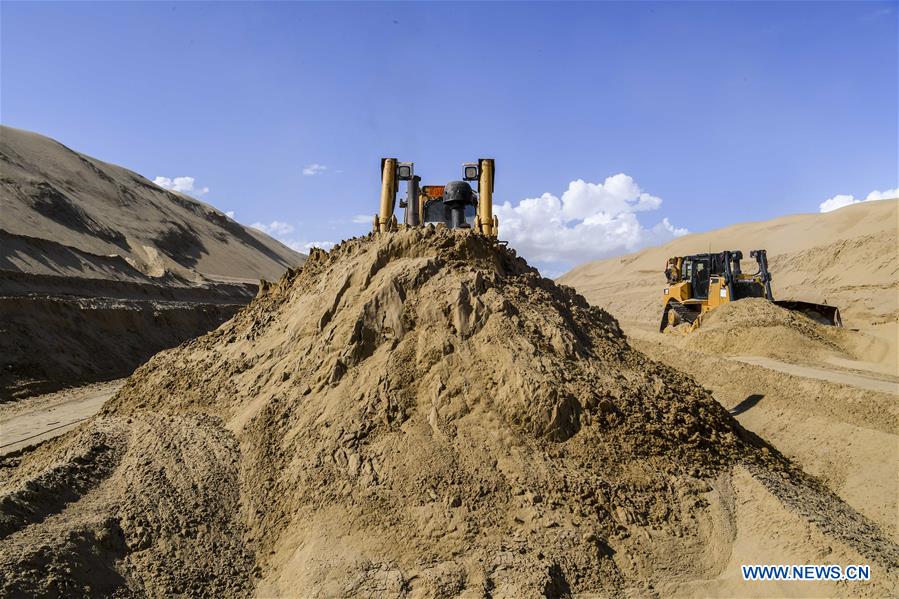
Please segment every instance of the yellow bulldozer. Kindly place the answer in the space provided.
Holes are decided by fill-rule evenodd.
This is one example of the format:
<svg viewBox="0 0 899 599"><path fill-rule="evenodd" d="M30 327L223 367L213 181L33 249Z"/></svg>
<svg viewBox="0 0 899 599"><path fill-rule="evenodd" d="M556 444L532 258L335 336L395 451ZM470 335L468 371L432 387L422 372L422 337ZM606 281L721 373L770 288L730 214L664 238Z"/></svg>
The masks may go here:
<svg viewBox="0 0 899 599"><path fill-rule="evenodd" d="M838 307L802 301L786 300L774 300L771 288L771 277L768 267L766 250L751 250L750 257L756 260L758 271L751 274L743 273L740 265L743 255L741 251L732 250L720 252L669 258L666 263L665 272L668 284L664 289L662 298L663 310L659 331L686 323L692 330L700 326L703 315L726 303L750 297L764 298L781 307L800 312L820 323L833 326L843 326Z"/></svg>
<svg viewBox="0 0 899 599"><path fill-rule="evenodd" d="M376 233L396 230L399 226L395 211L399 181L407 181L406 198L400 201L400 207L405 209L403 223L406 227L415 227L430 224L442 224L449 228L471 229L475 232L494 238L498 235L498 218L493 214L492 203L494 184L495 165L493 159L483 158L476 162L463 163L463 179L442 185L420 185L421 178L414 173L414 164L410 162L400 162L395 158L382 158L381 163L381 190L379 214L374 217L372 230ZM477 190L471 187L470 182L476 182Z"/></svg>

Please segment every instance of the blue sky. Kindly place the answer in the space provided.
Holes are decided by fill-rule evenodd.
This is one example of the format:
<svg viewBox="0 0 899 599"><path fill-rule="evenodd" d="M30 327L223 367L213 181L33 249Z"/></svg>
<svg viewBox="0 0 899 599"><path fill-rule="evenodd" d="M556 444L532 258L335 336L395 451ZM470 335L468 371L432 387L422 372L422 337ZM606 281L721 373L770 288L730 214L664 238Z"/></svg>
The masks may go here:
<svg viewBox="0 0 899 599"><path fill-rule="evenodd" d="M462 161L495 156L501 233L552 275L587 259L623 253L680 233L819 209L820 203L839 195L856 199L897 187L897 2L592 3L3 3L0 9L0 117L4 124L40 132L80 151L154 177L192 177L195 194L246 224L279 222L274 233L299 246L314 241L334 241L364 233L377 206L379 157L388 155L414 161L426 184L458 178Z"/></svg>

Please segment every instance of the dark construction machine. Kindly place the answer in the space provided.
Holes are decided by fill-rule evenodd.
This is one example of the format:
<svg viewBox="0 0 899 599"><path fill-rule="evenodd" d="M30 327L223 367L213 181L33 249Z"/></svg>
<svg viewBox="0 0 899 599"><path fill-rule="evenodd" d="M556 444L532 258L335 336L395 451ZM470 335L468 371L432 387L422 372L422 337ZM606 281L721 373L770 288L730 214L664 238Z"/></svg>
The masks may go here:
<svg viewBox="0 0 899 599"><path fill-rule="evenodd" d="M758 271L752 274L743 273L740 265L743 255L741 251L731 251L670 258L667 262L665 272L668 284L662 297L664 307L659 330L685 323L694 329L700 325L703 315L719 306L730 302L752 297L764 298L783 308L800 312L820 323L833 326L842 326L839 310L834 306L801 301L774 300L771 288L771 277L768 267L766 250L752 250L749 256L757 261Z"/></svg>
<svg viewBox="0 0 899 599"><path fill-rule="evenodd" d="M450 182L445 185L420 185L421 178L414 174L414 164L410 162L398 162L396 158L382 158L381 163L381 193L379 214L374 217L373 228L374 233L396 230L399 225L394 213L399 181L407 181L406 197L400 201L400 207L405 209L403 223L406 227L416 227L429 224L444 225L449 228L471 229L476 232L496 239L498 232L498 218L493 214L492 205L495 167L493 159L483 159L463 165L463 180ZM470 181L477 181L477 191L470 186Z"/></svg>

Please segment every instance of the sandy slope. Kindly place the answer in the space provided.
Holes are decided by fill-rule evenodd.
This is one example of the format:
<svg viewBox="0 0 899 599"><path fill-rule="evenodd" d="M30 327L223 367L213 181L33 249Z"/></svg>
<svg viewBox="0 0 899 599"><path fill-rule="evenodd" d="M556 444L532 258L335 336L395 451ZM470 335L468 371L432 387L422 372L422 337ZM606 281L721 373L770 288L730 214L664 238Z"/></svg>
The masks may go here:
<svg viewBox="0 0 899 599"><path fill-rule="evenodd" d="M133 171L78 153L53 140L31 132L0 126L0 209L5 237L0 248L0 269L33 273L142 281L158 278L168 273L190 281L202 281L204 276L247 279L278 278L287 267L300 264L302 256L261 232L240 225L212 207L187 196L163 189Z"/></svg>
<svg viewBox="0 0 899 599"><path fill-rule="evenodd" d="M741 249L747 259L743 266L750 273L749 249L767 249L773 279L772 283L775 299L801 299L839 306L847 327L863 329L875 338L866 352L873 363L884 365L882 370L896 372L896 323L899 318L899 239L898 199L857 204L830 213L795 215L762 222L744 223L705 233L688 235L666 244L625 256L592 262L579 266L559 278L559 282L575 287L591 302L612 311L625 325L651 330L657 327L660 316L660 297L665 282L663 271L667 257L728 249Z"/></svg>
<svg viewBox="0 0 899 599"><path fill-rule="evenodd" d="M0 297L0 354L2 358L0 374L0 402L17 399L88 381L101 381L126 376L157 352L214 329L237 312L245 301L235 298L228 304L57 296Z"/></svg>
<svg viewBox="0 0 899 599"><path fill-rule="evenodd" d="M899 550L868 517L838 498L759 438L743 429L713 397L688 377L645 356L627 341L614 318L534 271L505 248L473 234L423 229L347 241L329 253L315 252L300 271L291 271L215 332L156 356L131 377L95 418L32 451L0 459L0 595L114 594L118 596L487 597L635 597L771 595L893 596L899 588ZM769 561L870 563L877 574L868 584L750 585L739 579L739 564Z"/></svg>
<svg viewBox="0 0 899 599"><path fill-rule="evenodd" d="M0 126L0 402L75 384L125 376L156 352L213 329L253 298L260 278L277 279L288 267L301 264L304 257L258 231L244 227L202 202L161 188L133 172L74 151L53 140L34 133Z"/></svg>
<svg viewBox="0 0 899 599"><path fill-rule="evenodd" d="M696 378L749 429L755 431L824 482L851 505L880 524L893 539L899 539L896 523L897 503L896 467L899 462L899 424L897 354L897 320L899 316L899 261L897 257L897 200L858 204L831 213L792 216L761 223L747 223L707 233L686 236L661 247L651 248L631 255L585 264L561 277L560 282L575 286L592 303L607 309L618 317L631 341L644 352ZM744 300L711 315L698 332L685 336L674 331L659 335L660 297L665 281L662 270L666 257L708 251L710 243L713 249L769 250L775 297L829 302L841 308L846 329L824 327L759 300Z"/></svg>

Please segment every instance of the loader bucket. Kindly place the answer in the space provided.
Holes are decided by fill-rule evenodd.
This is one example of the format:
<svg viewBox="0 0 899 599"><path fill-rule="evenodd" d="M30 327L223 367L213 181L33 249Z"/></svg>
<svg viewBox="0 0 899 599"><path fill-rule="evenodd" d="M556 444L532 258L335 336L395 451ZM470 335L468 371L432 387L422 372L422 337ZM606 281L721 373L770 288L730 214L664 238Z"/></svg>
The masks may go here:
<svg viewBox="0 0 899 599"><path fill-rule="evenodd" d="M842 322L839 309L835 306L802 301L784 300L773 301L773 303L786 309L800 312L815 321L822 324L833 326L842 327Z"/></svg>

